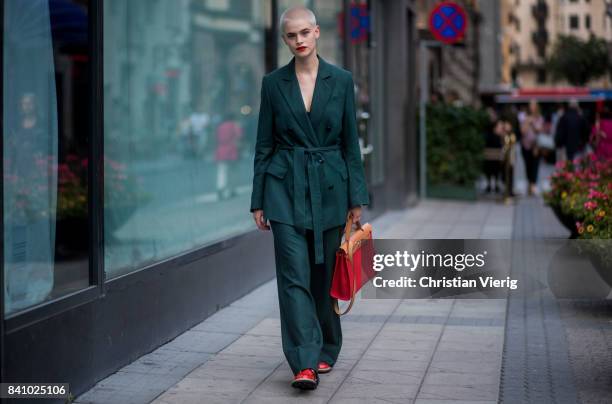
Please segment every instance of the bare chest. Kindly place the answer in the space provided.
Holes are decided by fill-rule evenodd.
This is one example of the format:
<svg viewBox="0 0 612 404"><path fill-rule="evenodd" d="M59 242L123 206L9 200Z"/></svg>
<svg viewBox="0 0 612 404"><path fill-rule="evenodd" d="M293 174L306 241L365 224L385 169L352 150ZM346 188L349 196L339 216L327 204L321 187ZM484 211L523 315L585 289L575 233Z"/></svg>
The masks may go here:
<svg viewBox="0 0 612 404"><path fill-rule="evenodd" d="M316 78L316 74L314 77L305 75L297 75L299 85L302 98L306 111L310 112L312 103L313 96L315 88Z"/></svg>

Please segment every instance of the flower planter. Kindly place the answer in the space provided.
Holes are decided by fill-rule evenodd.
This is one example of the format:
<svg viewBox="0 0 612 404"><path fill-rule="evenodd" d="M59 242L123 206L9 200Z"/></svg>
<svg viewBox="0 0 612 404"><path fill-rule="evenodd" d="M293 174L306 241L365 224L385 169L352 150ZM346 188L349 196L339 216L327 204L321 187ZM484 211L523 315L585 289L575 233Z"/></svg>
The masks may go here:
<svg viewBox="0 0 612 404"><path fill-rule="evenodd" d="M557 218L570 232L571 233L569 238L576 239L579 235L576 227L575 220L572 216L564 214L559 206L549 205Z"/></svg>
<svg viewBox="0 0 612 404"><path fill-rule="evenodd" d="M612 287L612 263L600 254L590 250L587 254L591 263L596 270L599 275L608 285Z"/></svg>

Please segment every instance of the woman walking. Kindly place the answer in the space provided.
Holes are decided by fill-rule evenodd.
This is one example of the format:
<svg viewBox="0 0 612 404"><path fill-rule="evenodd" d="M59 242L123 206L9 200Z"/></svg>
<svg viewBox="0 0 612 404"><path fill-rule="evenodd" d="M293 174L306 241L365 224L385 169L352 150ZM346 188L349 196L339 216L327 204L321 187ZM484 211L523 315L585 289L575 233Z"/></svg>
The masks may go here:
<svg viewBox="0 0 612 404"><path fill-rule="evenodd" d="M536 191L539 163L539 156L537 146L537 136L544 131L544 119L540 112L540 108L536 100L532 100L529 105L529 111L523 121L521 130L522 134L521 143L522 153L525 165L526 173L529 184L528 187L528 195L534 195Z"/></svg>
<svg viewBox="0 0 612 404"><path fill-rule="evenodd" d="M369 204L369 200L360 153L355 117L354 86L351 73L326 62L317 53L317 43L320 33L314 14L304 7L293 7L284 12L280 19L282 38L294 57L288 64L263 77L255 156L251 212L259 229L273 231L283 351L293 373L292 386L301 389L315 389L319 382L318 374L330 372L340 352L342 335L339 316L334 312L332 299L329 294L337 249L340 245L342 229L349 213L355 222L361 219L361 206Z"/></svg>

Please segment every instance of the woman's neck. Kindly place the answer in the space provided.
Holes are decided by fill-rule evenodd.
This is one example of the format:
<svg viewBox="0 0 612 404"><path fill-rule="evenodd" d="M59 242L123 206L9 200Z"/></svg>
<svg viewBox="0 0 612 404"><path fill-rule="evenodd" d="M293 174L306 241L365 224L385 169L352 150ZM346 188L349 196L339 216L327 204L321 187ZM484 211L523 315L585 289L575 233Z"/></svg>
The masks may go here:
<svg viewBox="0 0 612 404"><path fill-rule="evenodd" d="M319 62L316 52L313 52L308 58L304 59L300 59L296 58L295 65L296 73L305 73L311 75L315 74L318 70Z"/></svg>

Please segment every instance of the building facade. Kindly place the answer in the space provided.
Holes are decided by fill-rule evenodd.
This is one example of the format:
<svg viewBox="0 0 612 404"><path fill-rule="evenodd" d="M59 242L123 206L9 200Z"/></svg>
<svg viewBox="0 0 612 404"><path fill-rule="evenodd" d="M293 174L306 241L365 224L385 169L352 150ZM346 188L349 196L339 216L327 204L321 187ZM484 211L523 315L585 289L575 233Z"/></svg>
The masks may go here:
<svg viewBox="0 0 612 404"><path fill-rule="evenodd" d="M353 72L363 158L371 197L365 218L417 202L417 152L414 124L417 8L410 0L333 1L237 0L0 0L2 55L2 110L0 122L3 129L2 249L0 357L3 382L69 382L75 396L108 375L173 338L274 276L272 234L256 231L249 209L261 76L290 61L279 34L278 16L289 5L304 4L316 12L322 34L318 49L322 57ZM218 152L220 126L234 128L230 159Z"/></svg>
<svg viewBox="0 0 612 404"><path fill-rule="evenodd" d="M552 51L555 42L560 35L572 35L587 41L591 34L612 44L612 11L607 0L501 0L501 23L503 35L503 61L502 74L504 84L514 87L545 87L553 84L568 85L565 81L553 83L546 70L545 61ZM606 76L588 83L589 87L610 87L610 79Z"/></svg>

